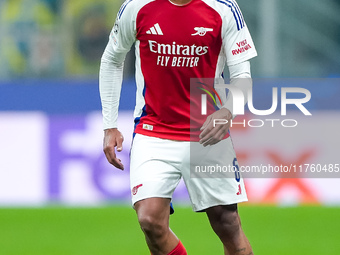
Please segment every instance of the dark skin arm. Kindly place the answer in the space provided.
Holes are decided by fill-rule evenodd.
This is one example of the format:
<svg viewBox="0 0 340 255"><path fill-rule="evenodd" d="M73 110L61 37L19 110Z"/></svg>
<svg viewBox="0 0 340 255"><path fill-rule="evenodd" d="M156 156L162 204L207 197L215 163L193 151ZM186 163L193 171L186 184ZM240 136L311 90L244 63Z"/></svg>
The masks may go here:
<svg viewBox="0 0 340 255"><path fill-rule="evenodd" d="M225 108L221 108L221 109L208 116L206 120L201 128L201 133L199 137L200 139L200 143L205 147L209 145L213 145L221 141L223 138L227 133L229 129L231 120L232 120L232 116L231 112L227 109ZM228 120L228 123L223 125L219 124L214 126L214 120L216 120L217 119L223 119Z"/></svg>
<svg viewBox="0 0 340 255"><path fill-rule="evenodd" d="M119 158L117 158L115 150L116 148L117 152L122 152L123 148L122 144L124 139L123 136L120 131L116 128L111 128L113 129L108 129L104 130L103 150L108 161L111 164L117 168L121 170L124 170L124 166Z"/></svg>

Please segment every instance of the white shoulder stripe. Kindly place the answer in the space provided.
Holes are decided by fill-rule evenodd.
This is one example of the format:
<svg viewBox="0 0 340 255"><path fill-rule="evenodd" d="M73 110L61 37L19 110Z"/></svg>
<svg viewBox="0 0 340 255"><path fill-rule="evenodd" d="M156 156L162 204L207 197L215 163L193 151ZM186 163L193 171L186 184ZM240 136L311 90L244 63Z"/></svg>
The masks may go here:
<svg viewBox="0 0 340 255"><path fill-rule="evenodd" d="M234 19L235 19L238 30L240 30L245 26L244 21L243 15L242 14L239 8L237 3L233 0L217 0L217 2L221 3L229 7L230 8L232 13L233 13Z"/></svg>

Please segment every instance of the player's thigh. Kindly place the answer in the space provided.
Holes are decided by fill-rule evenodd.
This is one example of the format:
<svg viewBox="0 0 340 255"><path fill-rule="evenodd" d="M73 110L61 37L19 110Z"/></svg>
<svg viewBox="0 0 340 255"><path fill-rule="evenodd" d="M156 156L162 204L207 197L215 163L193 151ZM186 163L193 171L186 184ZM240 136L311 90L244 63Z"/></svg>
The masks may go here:
<svg viewBox="0 0 340 255"><path fill-rule="evenodd" d="M212 146L204 147L201 145L192 143L190 157L190 169L183 170L183 177L189 193L193 208L196 211L201 211L214 206L235 204L240 202L247 201L247 198L243 179L239 172L236 156L231 139L228 138Z"/></svg>
<svg viewBox="0 0 340 255"><path fill-rule="evenodd" d="M220 205L208 208L205 211L211 223L213 223L228 222L231 224L236 222L237 224L239 221L238 208L238 204L232 204L230 205Z"/></svg>
<svg viewBox="0 0 340 255"><path fill-rule="evenodd" d="M163 225L164 227L168 227L169 223L169 218L170 212L169 208L170 204L170 199L166 198L161 198L155 197L153 198L149 198L141 200L135 203L135 209L137 213L139 222L142 226L146 227L154 225Z"/></svg>
<svg viewBox="0 0 340 255"><path fill-rule="evenodd" d="M156 197L163 198L171 198L173 193L181 178L181 172L176 164L180 161L175 161L178 152L170 141L156 138L139 135L137 134L134 139L131 151L130 176L130 181L132 196L132 203L134 204L139 201L144 199Z"/></svg>

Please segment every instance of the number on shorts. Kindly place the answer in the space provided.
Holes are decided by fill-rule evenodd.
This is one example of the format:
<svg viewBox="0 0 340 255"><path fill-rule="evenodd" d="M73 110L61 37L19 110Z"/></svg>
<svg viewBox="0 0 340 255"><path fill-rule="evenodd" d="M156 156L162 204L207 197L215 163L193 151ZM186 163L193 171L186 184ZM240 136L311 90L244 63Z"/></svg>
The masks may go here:
<svg viewBox="0 0 340 255"><path fill-rule="evenodd" d="M235 171L235 178L237 182L240 182L241 177L240 174L239 166L237 160L237 158L234 158L233 163L233 167Z"/></svg>

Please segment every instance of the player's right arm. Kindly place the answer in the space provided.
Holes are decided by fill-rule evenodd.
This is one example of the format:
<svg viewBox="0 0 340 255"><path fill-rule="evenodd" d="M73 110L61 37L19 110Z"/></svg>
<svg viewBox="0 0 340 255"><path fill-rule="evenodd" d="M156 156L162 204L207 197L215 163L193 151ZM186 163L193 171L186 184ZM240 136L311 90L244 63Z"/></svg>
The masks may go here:
<svg viewBox="0 0 340 255"><path fill-rule="evenodd" d="M123 146L122 146L124 138L120 131L116 128L112 128L104 130L104 134L103 149L108 162L117 168L121 170L124 170L124 166L119 158L116 157L115 147L117 148L117 152L121 152L123 150Z"/></svg>
<svg viewBox="0 0 340 255"><path fill-rule="evenodd" d="M111 32L108 43L101 59L99 79L99 85L102 108L103 119L104 137L103 149L108 161L117 168L123 170L124 167L120 159L116 157L115 147L119 153L124 148L122 147L123 137L121 133L117 128L118 111L123 75L123 68L126 55L135 41L135 25L132 13L134 9L129 7L129 1L126 1L119 10L115 24Z"/></svg>

